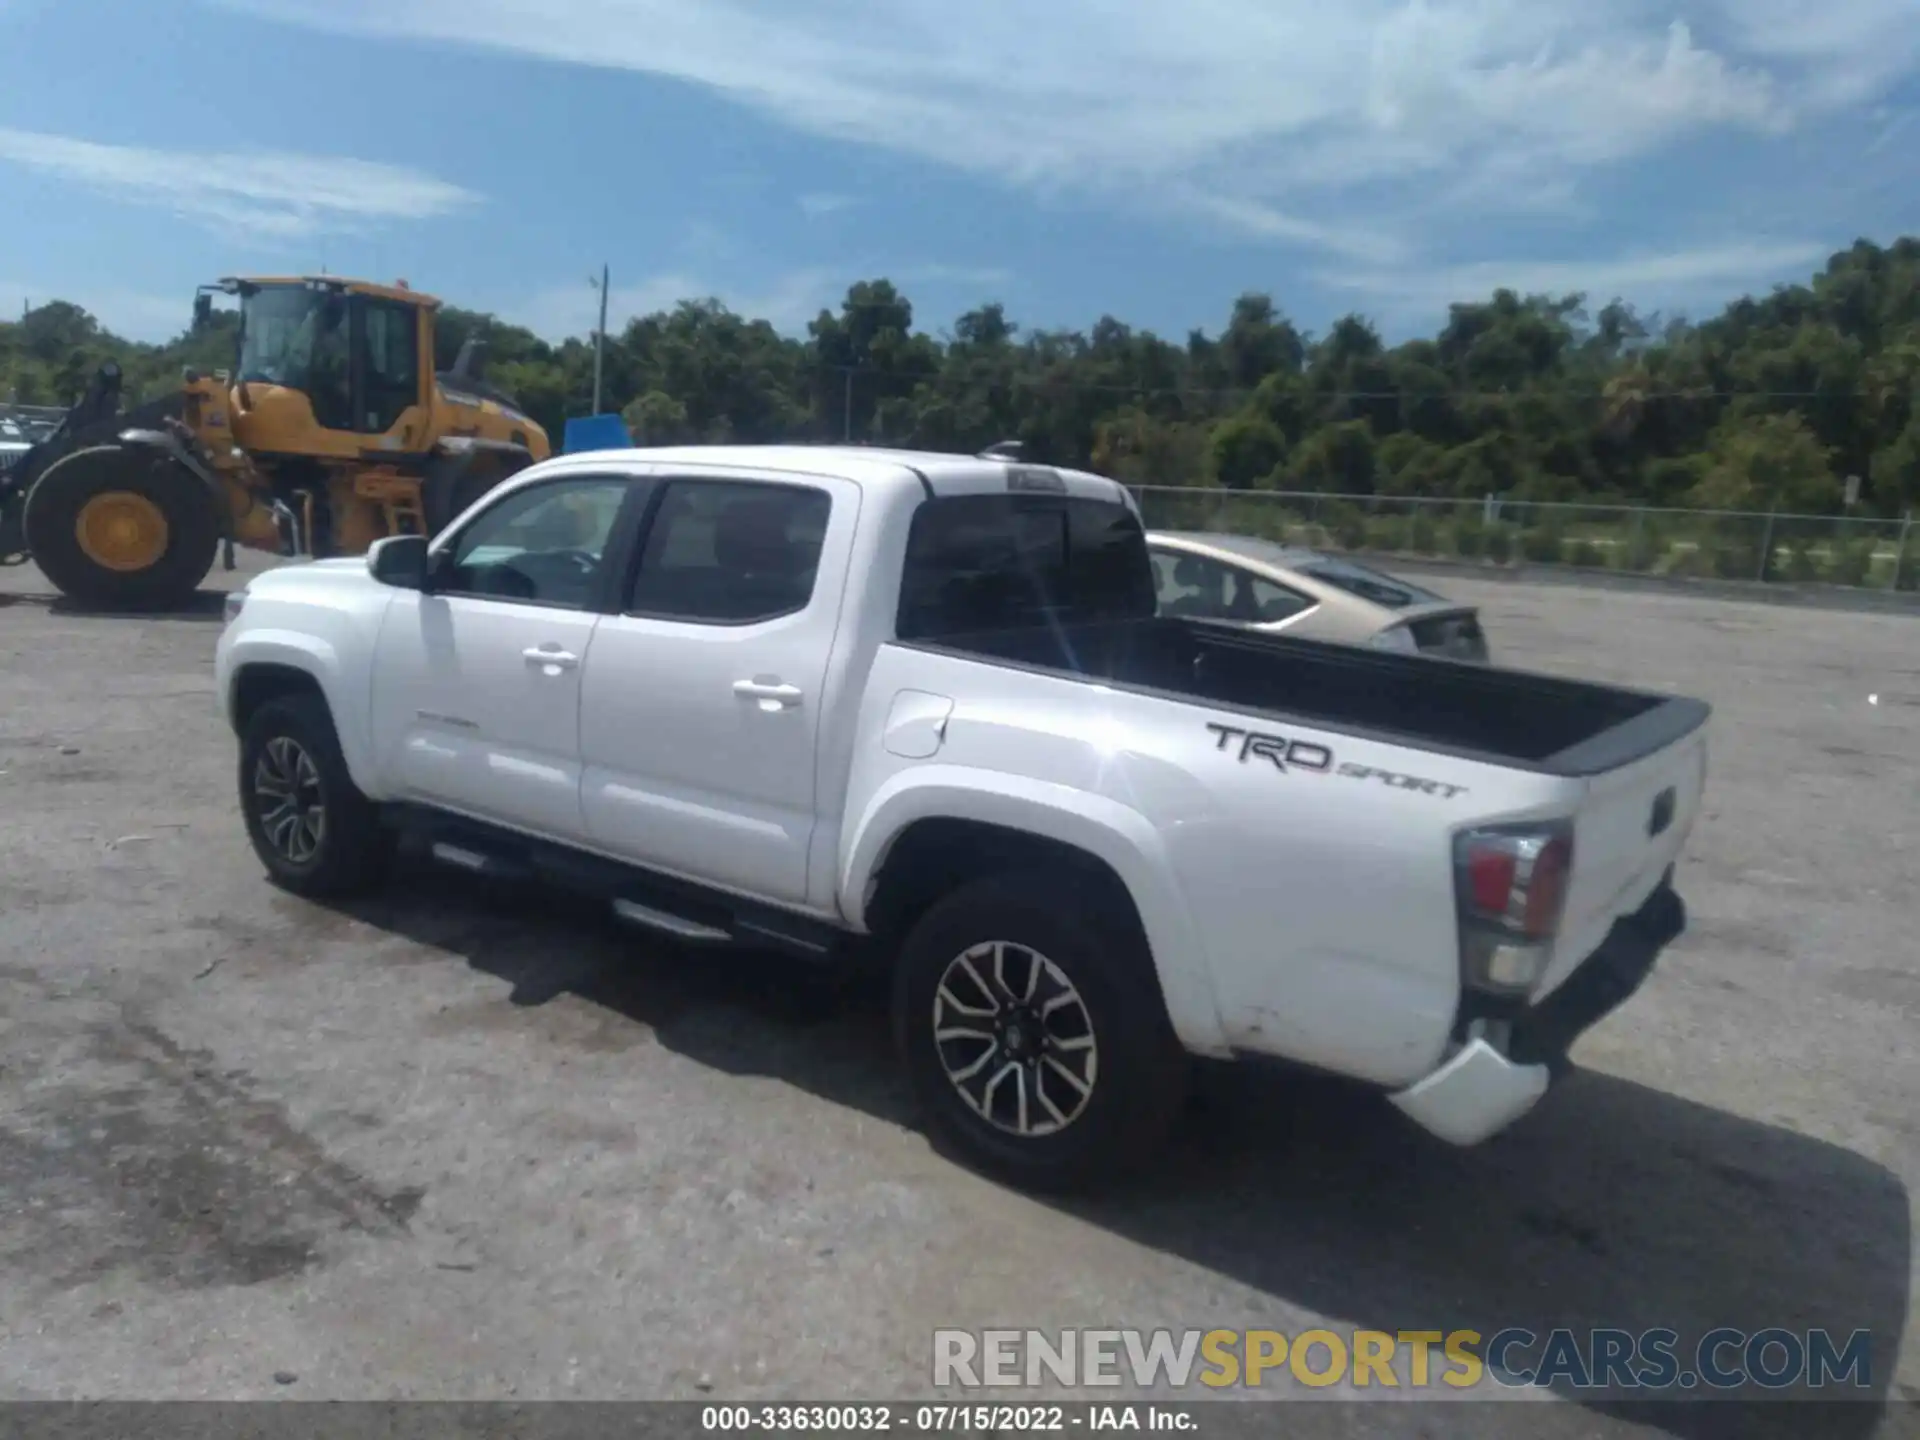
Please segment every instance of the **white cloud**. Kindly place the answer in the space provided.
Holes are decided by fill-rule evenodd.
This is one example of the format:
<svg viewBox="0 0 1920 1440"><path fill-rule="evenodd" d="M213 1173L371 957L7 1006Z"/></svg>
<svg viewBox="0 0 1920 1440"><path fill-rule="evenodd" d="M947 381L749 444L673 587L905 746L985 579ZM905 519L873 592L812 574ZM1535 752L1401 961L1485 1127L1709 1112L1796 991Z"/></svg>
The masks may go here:
<svg viewBox="0 0 1920 1440"><path fill-rule="evenodd" d="M681 301L717 298L748 320L767 320L783 333L799 335L822 308L837 308L850 280L819 268L788 272L765 286L724 286L685 272L660 273L631 284L613 283L609 291L607 329L617 335L630 319L675 308ZM584 281L578 286L553 286L501 308L501 318L527 327L551 342L590 336L597 321L599 298L596 290Z"/></svg>
<svg viewBox="0 0 1920 1440"><path fill-rule="evenodd" d="M713 88L805 131L875 144L1019 183L1091 194L1120 204L1198 210L1210 224L1383 265L1423 236L1390 232L1381 215L1420 213L1436 197L1463 195L1475 214L1502 208L1497 176L1519 208L1539 210L1542 188L1573 198L1576 178L1710 132L1774 134L1808 116L1880 91L1920 61L1913 0L1355 0L1192 0L1180 6L1148 0L977 0L958 8L946 0L223 0L228 4L323 28L488 47L569 62L655 73Z"/></svg>
<svg viewBox="0 0 1920 1440"><path fill-rule="evenodd" d="M129 203L163 209L219 228L257 238L285 240L322 232L351 230L371 222L431 219L477 202L480 196L413 169L356 159L261 151L193 152L107 144L70 137L0 127L0 160L70 182Z"/></svg>
<svg viewBox="0 0 1920 1440"><path fill-rule="evenodd" d="M818 218L840 212L852 207L857 203L852 197L834 193L817 192L800 195L796 204L808 218Z"/></svg>
<svg viewBox="0 0 1920 1440"><path fill-rule="evenodd" d="M1674 308L1705 297L1722 301L1730 291L1764 287L1786 277L1804 278L1807 269L1828 257L1831 245L1808 242L1735 242L1717 246L1591 259L1491 261L1403 270L1319 271L1313 276L1319 283L1363 296L1386 318L1426 321L1443 316L1448 304L1485 298L1501 287L1524 295L1584 293L1595 308L1619 296L1643 309Z"/></svg>
<svg viewBox="0 0 1920 1440"><path fill-rule="evenodd" d="M1762 61L1784 62L1801 75L1808 101L1822 107L1849 105L1877 96L1920 64L1920 7L1910 0L1713 0L1712 10L1740 48Z"/></svg>

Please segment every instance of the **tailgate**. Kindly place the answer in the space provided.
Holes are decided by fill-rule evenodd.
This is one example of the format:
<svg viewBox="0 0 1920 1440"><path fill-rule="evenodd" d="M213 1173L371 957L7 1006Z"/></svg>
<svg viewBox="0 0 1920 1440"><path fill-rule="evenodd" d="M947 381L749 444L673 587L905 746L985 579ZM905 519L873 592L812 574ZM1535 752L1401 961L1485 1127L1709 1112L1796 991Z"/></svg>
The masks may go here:
<svg viewBox="0 0 1920 1440"><path fill-rule="evenodd" d="M1702 725L1664 747L1616 769L1591 776L1574 820L1573 864L1558 944L1538 995L1549 993L1603 942L1615 922L1639 909L1677 859L1696 819L1704 787L1707 759L1707 735Z"/></svg>

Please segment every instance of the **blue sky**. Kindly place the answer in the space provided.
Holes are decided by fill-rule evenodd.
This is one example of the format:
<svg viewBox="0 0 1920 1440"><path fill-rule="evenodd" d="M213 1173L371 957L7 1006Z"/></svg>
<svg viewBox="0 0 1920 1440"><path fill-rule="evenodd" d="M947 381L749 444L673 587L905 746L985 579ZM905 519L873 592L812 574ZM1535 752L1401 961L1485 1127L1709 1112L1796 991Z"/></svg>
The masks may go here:
<svg viewBox="0 0 1920 1440"><path fill-rule="evenodd" d="M990 298L1025 325L1086 327L1103 313L1173 335L1221 324L1236 293L1264 289L1311 328L1356 310L1396 337L1433 327L1448 303L1506 284L1703 315L1737 294L1804 277L1836 247L1920 229L1920 0L993 0L0 0L0 313L55 295L85 304L123 334L162 339L183 325L194 284L224 273L325 269L411 284L557 337L591 327L598 265L611 264L613 321L706 294L795 332L856 279L884 274L901 284L929 329Z"/></svg>

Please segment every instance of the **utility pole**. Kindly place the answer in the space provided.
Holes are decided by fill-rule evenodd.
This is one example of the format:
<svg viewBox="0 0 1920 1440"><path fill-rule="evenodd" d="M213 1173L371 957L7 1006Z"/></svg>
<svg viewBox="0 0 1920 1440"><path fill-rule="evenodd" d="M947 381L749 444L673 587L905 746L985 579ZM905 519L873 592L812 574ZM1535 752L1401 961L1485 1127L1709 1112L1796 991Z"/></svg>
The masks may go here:
<svg viewBox="0 0 1920 1440"><path fill-rule="evenodd" d="M607 319L609 278L609 267L603 263L602 273L597 282L591 282L599 291L600 297L598 325L595 334L593 401L593 415L601 414L604 342Z"/></svg>

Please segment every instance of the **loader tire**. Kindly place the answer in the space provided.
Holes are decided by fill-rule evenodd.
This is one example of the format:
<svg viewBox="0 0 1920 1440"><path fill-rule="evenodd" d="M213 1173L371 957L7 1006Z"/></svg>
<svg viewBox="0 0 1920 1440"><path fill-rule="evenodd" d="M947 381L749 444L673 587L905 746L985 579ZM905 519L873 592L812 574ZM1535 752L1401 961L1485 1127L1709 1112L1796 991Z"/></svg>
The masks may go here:
<svg viewBox="0 0 1920 1440"><path fill-rule="evenodd" d="M31 558L60 592L87 608L144 612L177 609L186 603L212 568L221 529L214 499L200 479L163 456L118 444L81 449L59 459L37 478L24 503L23 526Z"/></svg>
<svg viewBox="0 0 1920 1440"><path fill-rule="evenodd" d="M429 471L422 484L422 506L429 538L437 538L465 511L495 487L522 469L531 461L517 462L481 456L455 463L443 464Z"/></svg>

